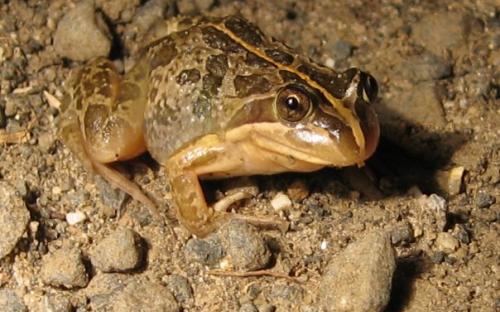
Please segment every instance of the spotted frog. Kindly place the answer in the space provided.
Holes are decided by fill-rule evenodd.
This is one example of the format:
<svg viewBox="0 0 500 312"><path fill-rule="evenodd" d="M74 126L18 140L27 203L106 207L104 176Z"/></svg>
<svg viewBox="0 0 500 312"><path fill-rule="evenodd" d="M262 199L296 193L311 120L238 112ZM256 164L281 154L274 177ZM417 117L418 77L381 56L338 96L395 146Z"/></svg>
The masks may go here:
<svg viewBox="0 0 500 312"><path fill-rule="evenodd" d="M284 172L311 172L327 166L338 167L361 165L375 150L379 137L378 119L370 104L377 97L377 82L371 75L354 68L339 72L314 63L309 59L299 55L284 44L266 36L255 26L238 15L222 18L183 19L178 24L178 30L148 44L140 51L135 66L122 76L108 59L99 58L78 69L72 76L59 127L60 138L79 158L88 169L100 175L138 200L150 206L155 205L136 185L110 167L110 163L131 159L147 151L167 171L178 219L191 233L202 236L213 231L232 214L208 207L199 180L204 179L251 175L266 175Z"/></svg>

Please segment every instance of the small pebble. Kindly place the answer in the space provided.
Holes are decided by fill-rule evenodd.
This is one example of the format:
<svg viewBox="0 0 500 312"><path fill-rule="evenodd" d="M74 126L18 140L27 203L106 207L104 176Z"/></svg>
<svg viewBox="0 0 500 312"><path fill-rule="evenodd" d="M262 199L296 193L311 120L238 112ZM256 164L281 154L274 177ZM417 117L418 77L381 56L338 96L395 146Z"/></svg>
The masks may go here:
<svg viewBox="0 0 500 312"><path fill-rule="evenodd" d="M434 252L431 257L431 261L436 264L439 264L443 262L446 255L445 253L441 251L436 251L438 252Z"/></svg>
<svg viewBox="0 0 500 312"><path fill-rule="evenodd" d="M296 179L289 185L287 189L287 193L291 200L296 201L301 201L305 199L309 194L309 190L306 184L303 180L299 179Z"/></svg>
<svg viewBox="0 0 500 312"><path fill-rule="evenodd" d="M379 232L372 232L360 240L353 243L334 257L327 266L321 281L319 295L321 306L325 311L363 311L370 312L383 310L389 301L393 274L396 267L394 250L391 245L389 235Z"/></svg>
<svg viewBox="0 0 500 312"><path fill-rule="evenodd" d="M16 192L15 188L6 182L0 180L0 259L1 259L10 254L21 237L22 237L26 230L30 219L30 214L26 207L25 203L21 197Z"/></svg>
<svg viewBox="0 0 500 312"><path fill-rule="evenodd" d="M274 210L277 211L281 211L289 209L292 207L292 203L289 197L285 194L279 191L271 201L270 203Z"/></svg>
<svg viewBox="0 0 500 312"><path fill-rule="evenodd" d="M226 254L226 259L229 263L228 267L237 270L252 271L262 269L269 263L271 254L267 245L260 233L254 226L242 221L234 219L222 226L219 231L219 235Z"/></svg>
<svg viewBox="0 0 500 312"><path fill-rule="evenodd" d="M442 232L438 234L438 235L435 242L436 248L440 251L444 252L448 254L453 252L458 249L459 245L459 241L451 234L446 232Z"/></svg>
<svg viewBox="0 0 500 312"><path fill-rule="evenodd" d="M55 312L69 312L73 311L73 308L70 300L68 296L60 295L52 295L50 296L44 296L41 301L40 306L40 310L38 311Z"/></svg>
<svg viewBox="0 0 500 312"><path fill-rule="evenodd" d="M140 265L142 258L142 250L139 235L129 229L120 228L105 238L100 242L95 247L91 249L90 254L91 262L95 267L104 272L122 272L135 269Z"/></svg>
<svg viewBox="0 0 500 312"><path fill-rule="evenodd" d="M212 267L219 263L219 261L224 257L224 251L219 238L216 234L203 239L193 238L188 241L185 247L185 251L188 258L194 258L194 260L205 265Z"/></svg>
<svg viewBox="0 0 500 312"><path fill-rule="evenodd" d="M163 281L166 285L167 289L173 294L177 302L184 304L193 299L193 291L189 282L187 278L176 274L172 274L163 279Z"/></svg>
<svg viewBox="0 0 500 312"><path fill-rule="evenodd" d="M116 215L116 212L121 210L128 196L128 194L119 189L113 188L106 180L99 176L96 176L95 179L96 185L98 188L100 197L103 203L106 207L106 215L111 216Z"/></svg>
<svg viewBox="0 0 500 312"><path fill-rule="evenodd" d="M88 277L83 263L81 257L81 252L77 249L60 249L43 257L41 271L41 277L44 283L56 287L64 287L70 289L87 286L88 281Z"/></svg>
<svg viewBox="0 0 500 312"><path fill-rule="evenodd" d="M28 310L21 299L17 295L14 290L8 289L0 289L0 306L3 312L27 312Z"/></svg>
<svg viewBox="0 0 500 312"><path fill-rule="evenodd" d="M483 192L480 191L477 195L476 200L476 206L479 208L488 208L496 202L496 201L495 197L487 193Z"/></svg>
<svg viewBox="0 0 500 312"><path fill-rule="evenodd" d="M111 49L111 42L109 32L104 21L100 15L95 12L93 1L80 1L74 8L67 12L59 23L56 31L54 35L54 48L59 55L77 61L84 61L92 59L99 56L107 57Z"/></svg>
<svg viewBox="0 0 500 312"><path fill-rule="evenodd" d="M69 225L73 225L77 224L86 220L86 214L80 211L75 211L77 212L71 212L66 214L66 220Z"/></svg>
<svg viewBox="0 0 500 312"><path fill-rule="evenodd" d="M393 231L391 233L391 241L393 245L404 245L409 243L413 241L414 237L413 236L413 231L410 224L406 223L401 226L397 228Z"/></svg>
<svg viewBox="0 0 500 312"><path fill-rule="evenodd" d="M353 49L353 48L352 44L343 40L338 40L332 44L329 50L331 51L332 55L332 57L336 60L342 60L346 59L351 56Z"/></svg>
<svg viewBox="0 0 500 312"><path fill-rule="evenodd" d="M115 273L102 273L98 272L92 279L84 291L86 296L90 302L91 311L109 311L108 307L114 303L115 296L123 290L132 278L132 275Z"/></svg>
<svg viewBox="0 0 500 312"><path fill-rule="evenodd" d="M259 312L257 308L253 303L249 302L242 304L239 309L239 312Z"/></svg>
<svg viewBox="0 0 500 312"><path fill-rule="evenodd" d="M113 300L111 311L118 312L126 312L145 311L146 306L148 311L176 312L180 310L178 304L173 296L164 286L146 279L137 279L129 283Z"/></svg>
<svg viewBox="0 0 500 312"><path fill-rule="evenodd" d="M38 145L41 151L45 153L47 153L51 152L54 146L55 140L55 138L53 134L49 132L45 132L38 136Z"/></svg>

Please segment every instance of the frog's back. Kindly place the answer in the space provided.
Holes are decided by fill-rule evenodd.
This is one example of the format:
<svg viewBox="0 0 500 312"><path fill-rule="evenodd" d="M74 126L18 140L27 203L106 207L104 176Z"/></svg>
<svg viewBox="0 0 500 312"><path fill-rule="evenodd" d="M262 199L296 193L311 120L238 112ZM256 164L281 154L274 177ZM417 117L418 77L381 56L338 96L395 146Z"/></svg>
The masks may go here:
<svg viewBox="0 0 500 312"><path fill-rule="evenodd" d="M237 42L234 33L225 32L223 24L234 23L241 23L233 27L240 27L242 32L252 44L263 44L267 41L257 28L236 16L223 19L213 20L203 19L192 26L163 38L151 45L147 52L147 59L150 65L150 83L147 108L145 114L145 136L148 149L156 160L162 163L182 147L207 134L224 132L234 115L250 97L271 92L283 82L274 65L257 56L248 48Z"/></svg>

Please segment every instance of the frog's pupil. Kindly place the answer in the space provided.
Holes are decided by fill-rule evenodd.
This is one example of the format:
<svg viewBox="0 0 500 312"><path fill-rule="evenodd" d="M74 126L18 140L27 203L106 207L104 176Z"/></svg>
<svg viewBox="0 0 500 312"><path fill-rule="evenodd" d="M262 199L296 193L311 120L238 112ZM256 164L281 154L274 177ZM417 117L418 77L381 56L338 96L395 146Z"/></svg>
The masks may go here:
<svg viewBox="0 0 500 312"><path fill-rule="evenodd" d="M296 110L299 106L299 102L297 98L295 97L288 97L286 100L286 106L291 110Z"/></svg>

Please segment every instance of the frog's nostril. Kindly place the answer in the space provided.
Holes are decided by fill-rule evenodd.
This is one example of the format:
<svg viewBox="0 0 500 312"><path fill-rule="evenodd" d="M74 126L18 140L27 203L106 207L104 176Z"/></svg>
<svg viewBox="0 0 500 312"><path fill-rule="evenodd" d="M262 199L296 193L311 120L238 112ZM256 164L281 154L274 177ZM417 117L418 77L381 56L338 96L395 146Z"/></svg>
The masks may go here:
<svg viewBox="0 0 500 312"><path fill-rule="evenodd" d="M364 100L369 103L374 101L376 99L378 92L378 85L374 77L369 74L362 72L361 75L361 81L360 86L362 94Z"/></svg>

